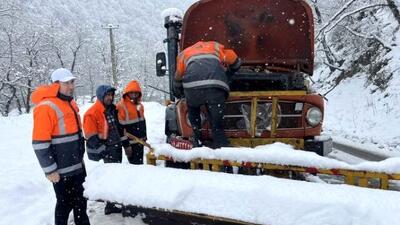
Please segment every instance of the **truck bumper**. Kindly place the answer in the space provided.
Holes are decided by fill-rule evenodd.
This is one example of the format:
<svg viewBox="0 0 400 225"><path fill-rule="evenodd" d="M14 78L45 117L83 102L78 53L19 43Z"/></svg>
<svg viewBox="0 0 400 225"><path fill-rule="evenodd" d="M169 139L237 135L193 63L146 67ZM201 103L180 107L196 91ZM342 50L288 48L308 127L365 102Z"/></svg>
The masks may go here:
<svg viewBox="0 0 400 225"><path fill-rule="evenodd" d="M332 145L333 147L332 138L329 136L317 136L312 139L305 140L304 145L304 149L307 151L309 151L317 153L318 155L325 156L332 152Z"/></svg>

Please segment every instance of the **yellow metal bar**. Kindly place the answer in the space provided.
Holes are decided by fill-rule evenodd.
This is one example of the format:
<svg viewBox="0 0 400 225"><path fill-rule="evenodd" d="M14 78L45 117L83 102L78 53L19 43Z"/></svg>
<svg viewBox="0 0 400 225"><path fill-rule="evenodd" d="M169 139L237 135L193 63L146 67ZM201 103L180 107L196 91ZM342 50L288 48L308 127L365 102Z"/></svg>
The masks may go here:
<svg viewBox="0 0 400 225"><path fill-rule="evenodd" d="M302 90L298 91L262 91L244 92L231 92L230 91L229 96L234 97L256 97L275 96L303 96L307 94L306 91L300 91Z"/></svg>
<svg viewBox="0 0 400 225"><path fill-rule="evenodd" d="M388 178L381 178L380 181L380 189L382 189L387 190L389 186L389 183Z"/></svg>
<svg viewBox="0 0 400 225"><path fill-rule="evenodd" d="M364 187L368 187L368 179L363 177L359 177L358 180L358 186Z"/></svg>
<svg viewBox="0 0 400 225"><path fill-rule="evenodd" d="M292 145L294 148L299 149L304 149L304 139L294 138L229 138L230 143L234 146L253 147L255 147L261 145L271 144L276 142L280 142Z"/></svg>
<svg viewBox="0 0 400 225"><path fill-rule="evenodd" d="M257 127L256 123L257 115L257 98L255 97L252 98L251 111L251 121L250 119L251 127L251 131L250 133L253 138L255 137Z"/></svg>
<svg viewBox="0 0 400 225"><path fill-rule="evenodd" d="M390 175L390 178L396 180L400 180L400 174L394 174Z"/></svg>
<svg viewBox="0 0 400 225"><path fill-rule="evenodd" d="M147 155L146 153L147 164L152 165L156 166L154 165L156 165L156 159L153 154L149 153Z"/></svg>
<svg viewBox="0 0 400 225"><path fill-rule="evenodd" d="M234 146L251 147L252 147L252 138L230 138L228 139L231 145Z"/></svg>
<svg viewBox="0 0 400 225"><path fill-rule="evenodd" d="M345 183L349 185L354 185L355 183L354 176L353 176L350 174L349 174L345 176Z"/></svg>
<svg viewBox="0 0 400 225"><path fill-rule="evenodd" d="M211 170L215 172L221 171L220 170L220 166L218 164L214 163L212 164L211 165Z"/></svg>
<svg viewBox="0 0 400 225"><path fill-rule="evenodd" d="M277 117L278 101L278 97L273 97L272 100L272 109L271 130L271 138L274 138L276 136L277 124Z"/></svg>
<svg viewBox="0 0 400 225"><path fill-rule="evenodd" d="M344 176L346 184L359 186L364 187L369 187L368 182L369 179L380 179L380 189L388 189L389 180L400 180L400 173L394 174L388 174L375 172L363 171L355 171L344 169L328 169L310 168L298 166L288 165L281 165L269 163L244 162L236 161L228 161L229 165L239 167L245 166L249 168L261 168L265 170L272 171L290 171L304 173L313 173L315 172L319 174L335 175ZM224 166L224 160L210 159L193 159L190 163L191 169L199 169L199 164L203 164L203 170L220 171L221 167ZM156 160L171 160L170 158L162 155L156 157L152 151L147 154L148 164L155 165Z"/></svg>

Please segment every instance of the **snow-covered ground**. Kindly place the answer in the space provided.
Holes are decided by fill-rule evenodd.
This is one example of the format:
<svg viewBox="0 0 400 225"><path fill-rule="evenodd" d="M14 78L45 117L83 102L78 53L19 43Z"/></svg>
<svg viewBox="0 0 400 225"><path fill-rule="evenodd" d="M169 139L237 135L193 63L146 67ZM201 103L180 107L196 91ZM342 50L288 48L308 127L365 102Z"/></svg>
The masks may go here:
<svg viewBox="0 0 400 225"><path fill-rule="evenodd" d="M354 141L354 143L361 143L367 146L379 148L386 152L393 152L393 155L398 155L400 152L400 109L398 105L400 102L400 95L398 91L391 94L387 99L382 97L379 93L371 94L371 89L368 87L364 87L365 78L359 77L350 79L346 79L327 96L325 122L324 127L326 133L332 135L334 140L341 138Z"/></svg>
<svg viewBox="0 0 400 225"><path fill-rule="evenodd" d="M101 163L86 160L89 175L86 194L92 198L109 198L149 207L153 206L207 213L255 222L274 224L400 224L398 219L400 192L384 191L352 187L345 185L328 185L278 179L267 176L257 177L214 173L205 171L181 171L144 166L129 165L124 158L123 165L105 165ZM0 204L2 208L0 212L0 225L19 224L34 225L53 224L53 210L55 199L51 184L45 179L31 146L32 114L18 116L0 117L0 151L3 155L0 159ZM157 103L145 103L145 115L147 119L149 143L165 153L171 150L164 147L165 138L163 133L164 107ZM103 216L104 203L89 201L89 216L92 224L143 224L140 218L124 218L119 214ZM291 147L280 144L265 146L258 149L268 149L272 152L279 148L291 155L299 163L306 163L310 160L324 164L350 166L333 160L320 159L314 155L293 156ZM396 170L400 164L393 159L383 164L355 165L361 168L379 168L385 171ZM190 157L197 157L199 153L218 158L218 154L226 156L226 149L214 151L205 148ZM89 105L81 106L82 115ZM204 198L204 196L214 196L211 198ZM206 200L213 199L212 203ZM287 158L282 155L277 157Z"/></svg>
<svg viewBox="0 0 400 225"><path fill-rule="evenodd" d="M368 74L360 73L352 77L341 81L342 82L325 97L329 100L325 104L326 109L324 129L326 134L332 135L334 140L339 140L344 139L355 144L362 144L368 149L381 152L386 155L399 156L400 154L400 95L400 32L396 32L394 37L390 38L395 42L391 47L392 51L385 56L389 61L388 66L383 69L392 76L385 91L367 81ZM333 82L331 80L334 75L330 75L328 67L320 66L314 72L313 79L322 82ZM323 88L318 90L321 94L328 92L329 85L325 85L315 84ZM345 59L350 57L346 55L339 55Z"/></svg>
<svg viewBox="0 0 400 225"><path fill-rule="evenodd" d="M55 202L56 202L53 187L45 177L38 163L31 144L32 122L32 114L24 114L24 115L5 117L0 117L0 143L1 141L0 150L1 155L0 160L0 225L47 225L54 224L53 218ZM103 212L105 204L88 201L88 211L91 222L95 225L123 224L133 224L138 225L143 224L140 218L122 218L121 214L105 216ZM163 127L160 123L164 120L164 107L157 103L146 103L146 117L148 117L148 135L150 143L157 142L165 142L165 137L162 135L163 131ZM85 161L89 174L96 163L89 160L86 157ZM81 107L81 117L91 105L87 104ZM128 162L124 157L124 163Z"/></svg>

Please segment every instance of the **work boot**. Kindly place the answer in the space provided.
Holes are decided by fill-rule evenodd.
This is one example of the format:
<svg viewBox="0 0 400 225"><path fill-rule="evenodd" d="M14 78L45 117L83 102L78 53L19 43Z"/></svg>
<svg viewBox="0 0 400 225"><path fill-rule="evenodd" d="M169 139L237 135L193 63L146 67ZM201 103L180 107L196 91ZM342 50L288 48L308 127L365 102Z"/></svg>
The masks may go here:
<svg viewBox="0 0 400 225"><path fill-rule="evenodd" d="M201 131L197 130L194 130L193 143L193 148L198 147L202 147L203 145L202 146L201 135Z"/></svg>
<svg viewBox="0 0 400 225"><path fill-rule="evenodd" d="M107 215L114 213L121 213L122 211L123 210L115 205L115 204L107 202L104 210L104 214Z"/></svg>
<svg viewBox="0 0 400 225"><path fill-rule="evenodd" d="M200 140L196 139L193 139L193 148L200 147L202 147L203 146Z"/></svg>
<svg viewBox="0 0 400 225"><path fill-rule="evenodd" d="M122 216L125 217L135 217L138 213L138 211L136 207L130 206L124 206L122 209Z"/></svg>

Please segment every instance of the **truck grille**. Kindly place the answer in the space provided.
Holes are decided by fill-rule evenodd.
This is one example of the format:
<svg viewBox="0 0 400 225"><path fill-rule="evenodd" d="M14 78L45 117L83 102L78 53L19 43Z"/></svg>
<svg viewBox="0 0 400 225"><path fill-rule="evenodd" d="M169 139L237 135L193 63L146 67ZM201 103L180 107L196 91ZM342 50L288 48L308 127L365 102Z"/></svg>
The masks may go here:
<svg viewBox="0 0 400 225"><path fill-rule="evenodd" d="M239 130L246 131L250 134L251 124L251 113L252 105L251 101L236 101L234 102L228 102L226 105L226 109L224 118L225 126L225 131L235 131ZM278 101L277 118L277 130L283 129L287 129L302 128L302 122L303 102ZM260 136L263 132L267 131L271 131L272 105L271 101L261 100L257 102L256 136Z"/></svg>

